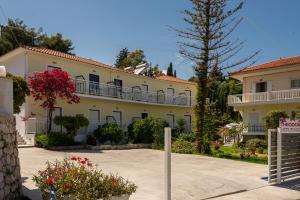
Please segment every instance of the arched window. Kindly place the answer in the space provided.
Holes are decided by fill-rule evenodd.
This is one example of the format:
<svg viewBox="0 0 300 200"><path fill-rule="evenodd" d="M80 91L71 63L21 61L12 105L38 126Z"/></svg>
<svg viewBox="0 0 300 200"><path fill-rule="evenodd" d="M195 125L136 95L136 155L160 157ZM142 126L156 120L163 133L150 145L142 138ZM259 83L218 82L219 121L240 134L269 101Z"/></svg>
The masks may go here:
<svg viewBox="0 0 300 200"><path fill-rule="evenodd" d="M187 105L188 101L187 103L187 94L185 93L179 93L178 99L177 100L177 104L182 105Z"/></svg>

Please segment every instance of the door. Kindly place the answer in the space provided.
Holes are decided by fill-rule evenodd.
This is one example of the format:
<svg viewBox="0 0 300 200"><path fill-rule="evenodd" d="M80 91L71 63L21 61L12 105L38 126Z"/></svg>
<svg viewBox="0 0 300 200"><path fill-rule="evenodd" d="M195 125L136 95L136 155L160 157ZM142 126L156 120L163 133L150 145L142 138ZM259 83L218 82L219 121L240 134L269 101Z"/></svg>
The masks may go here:
<svg viewBox="0 0 300 200"><path fill-rule="evenodd" d="M144 101L148 101L148 85L144 84L141 85L142 95L142 100Z"/></svg>
<svg viewBox="0 0 300 200"><path fill-rule="evenodd" d="M116 97L121 97L122 93L122 87L123 83L122 85L122 80L118 79L114 79L114 83L116 90Z"/></svg>
<svg viewBox="0 0 300 200"><path fill-rule="evenodd" d="M89 118L90 124L89 122L88 132L90 133L97 129L100 124L100 110L90 109L89 112Z"/></svg>
<svg viewBox="0 0 300 200"><path fill-rule="evenodd" d="M54 118L57 116L62 116L62 108L60 107L55 107L54 111L52 113L52 131L57 132L62 132L62 126L58 125L57 126L54 122Z"/></svg>
<svg viewBox="0 0 300 200"><path fill-rule="evenodd" d="M186 94L186 105L190 105L189 106L192 104L191 99L192 101L191 94L191 90L185 90Z"/></svg>
<svg viewBox="0 0 300 200"><path fill-rule="evenodd" d="M169 125L169 127L174 128L175 126L175 116L172 114L167 114L167 121Z"/></svg>
<svg viewBox="0 0 300 200"><path fill-rule="evenodd" d="M122 123L122 113L119 111L113 111L113 118L114 118L117 125L121 127Z"/></svg>
<svg viewBox="0 0 300 200"><path fill-rule="evenodd" d="M248 117L248 131L251 132L257 132L260 128L260 116L258 112L250 112L248 115L249 119Z"/></svg>
<svg viewBox="0 0 300 200"><path fill-rule="evenodd" d="M191 115L184 115L185 122L185 126L186 132L191 132Z"/></svg>
<svg viewBox="0 0 300 200"><path fill-rule="evenodd" d="M167 88L167 103L169 104L173 104L174 98L174 88Z"/></svg>
<svg viewBox="0 0 300 200"><path fill-rule="evenodd" d="M91 74L89 74L89 94L91 94L95 95L99 94L99 84L100 78L99 80L99 75Z"/></svg>

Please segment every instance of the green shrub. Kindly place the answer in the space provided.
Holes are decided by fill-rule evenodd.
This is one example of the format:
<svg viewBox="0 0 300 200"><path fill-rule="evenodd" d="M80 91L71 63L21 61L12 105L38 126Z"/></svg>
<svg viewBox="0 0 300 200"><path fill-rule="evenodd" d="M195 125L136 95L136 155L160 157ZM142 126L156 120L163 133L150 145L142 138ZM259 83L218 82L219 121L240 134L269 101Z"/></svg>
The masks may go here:
<svg viewBox="0 0 300 200"><path fill-rule="evenodd" d="M266 141L261 139L255 138L256 139L251 139L247 141L245 146L247 150L251 152L253 154L255 154L256 150L256 149L260 148L264 149L268 147L267 146Z"/></svg>
<svg viewBox="0 0 300 200"><path fill-rule="evenodd" d="M132 133L129 133L129 135L132 135L132 139L134 143L145 143L149 144L154 142L157 146L163 143L163 137L164 127L166 127L169 125L166 121L159 118L154 118L150 117L150 118L143 119L136 121L133 125L132 129Z"/></svg>
<svg viewBox="0 0 300 200"><path fill-rule="evenodd" d="M186 141L182 139L177 139L174 143L173 141L172 148L172 152L177 153L187 154L191 154L196 153L196 150L195 143L193 142Z"/></svg>
<svg viewBox="0 0 300 200"><path fill-rule="evenodd" d="M117 124L113 123L107 123L103 125L98 127L94 132L94 136L97 138L100 143L104 143L109 141L109 142L113 143L118 144L124 139L125 139L125 133L123 129L119 128Z"/></svg>
<svg viewBox="0 0 300 200"><path fill-rule="evenodd" d="M266 124L266 128L269 129L275 129L279 127L279 119L282 118L287 118L288 116L288 114L286 112L282 111L271 111L265 118Z"/></svg>
<svg viewBox="0 0 300 200"><path fill-rule="evenodd" d="M185 141L191 142L195 142L195 133L191 132L193 133L185 133L179 134L178 139L181 139Z"/></svg>
<svg viewBox="0 0 300 200"><path fill-rule="evenodd" d="M44 148L47 148L57 146L66 146L75 145L73 136L62 133L50 132L52 133L46 134L44 133L36 134L35 138L36 142L36 146Z"/></svg>
<svg viewBox="0 0 300 200"><path fill-rule="evenodd" d="M68 135L69 134L75 135L77 131L78 130L82 127L86 127L89 125L89 121L85 116L79 115L75 115L77 116L57 116L54 118L54 122L56 125L60 125L64 127L67 131Z"/></svg>
<svg viewBox="0 0 300 200"><path fill-rule="evenodd" d="M183 133L185 129L186 121L184 118L178 118L176 121L177 124L176 131L178 134Z"/></svg>
<svg viewBox="0 0 300 200"><path fill-rule="evenodd" d="M202 153L209 154L211 153L210 142L210 140L208 136L206 135L204 135L201 139L202 149Z"/></svg>

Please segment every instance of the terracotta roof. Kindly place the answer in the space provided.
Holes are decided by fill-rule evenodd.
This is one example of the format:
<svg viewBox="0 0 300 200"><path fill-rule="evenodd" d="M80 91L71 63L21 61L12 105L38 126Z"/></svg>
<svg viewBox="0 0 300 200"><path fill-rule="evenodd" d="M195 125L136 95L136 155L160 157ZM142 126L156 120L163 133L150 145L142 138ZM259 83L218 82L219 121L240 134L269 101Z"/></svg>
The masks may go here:
<svg viewBox="0 0 300 200"><path fill-rule="evenodd" d="M70 54L57 51L41 47L22 46L22 48L39 53L45 54L62 58L72 60L78 62L94 65L100 67L108 68L112 70L119 71L132 74L131 72L125 71L126 70L116 68L110 65L105 64L100 62L85 58L77 56ZM155 79L162 80L175 82L182 83L194 84L194 83L189 81L180 79L178 78L167 76L160 76Z"/></svg>
<svg viewBox="0 0 300 200"><path fill-rule="evenodd" d="M41 47L21 46L23 47L21 48L25 48L25 49L40 53L54 56L71 60L84 63L93 65L101 67L109 68L114 70L123 71L125 70L118 69L106 64L100 62L85 58L62 52L49 49Z"/></svg>
<svg viewBox="0 0 300 200"><path fill-rule="evenodd" d="M293 57L283 58L278 60L272 61L262 64L254 66L251 66L235 72L229 74L232 75L237 74L245 72L249 72L253 71L266 69L280 67L290 65L299 64L300 62L300 56L297 56Z"/></svg>
<svg viewBox="0 0 300 200"><path fill-rule="evenodd" d="M185 80L170 76L164 75L160 75L162 76L158 76L156 79L160 80L164 80L169 81L181 83L196 84L196 83L189 81Z"/></svg>

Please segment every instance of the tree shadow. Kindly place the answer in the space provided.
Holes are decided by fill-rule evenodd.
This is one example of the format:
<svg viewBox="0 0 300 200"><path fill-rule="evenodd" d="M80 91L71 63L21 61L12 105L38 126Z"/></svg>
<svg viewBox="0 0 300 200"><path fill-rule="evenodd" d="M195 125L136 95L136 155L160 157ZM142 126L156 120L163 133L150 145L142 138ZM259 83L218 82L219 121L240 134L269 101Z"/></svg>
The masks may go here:
<svg viewBox="0 0 300 200"><path fill-rule="evenodd" d="M30 189L25 186L24 185L23 183L29 178L27 177L23 177L21 178L22 182L22 190L24 198L22 199L26 199L25 197L29 198L27 199L36 200L41 200L42 198L41 193L39 189Z"/></svg>

